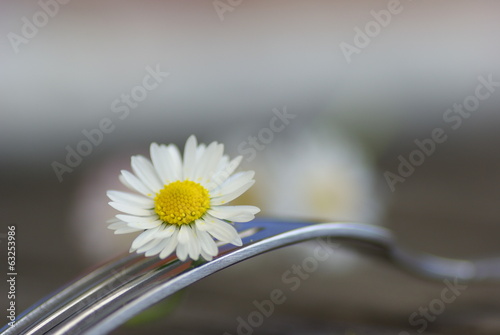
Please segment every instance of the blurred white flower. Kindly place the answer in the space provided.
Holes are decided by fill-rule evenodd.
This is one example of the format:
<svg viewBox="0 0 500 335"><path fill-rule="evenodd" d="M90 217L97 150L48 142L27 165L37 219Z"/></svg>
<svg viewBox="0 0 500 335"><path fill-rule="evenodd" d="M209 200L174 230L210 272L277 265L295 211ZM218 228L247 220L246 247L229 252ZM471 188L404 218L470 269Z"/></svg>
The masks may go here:
<svg viewBox="0 0 500 335"><path fill-rule="evenodd" d="M376 194L376 179L366 154L360 145L334 128L330 127L319 129L309 128L295 133L292 128L289 134L280 133L274 142L270 143L250 164L259 174L259 181L249 193L255 199L265 215L289 218L321 220L326 221L355 221L367 223L377 223L381 207L381 196Z"/></svg>

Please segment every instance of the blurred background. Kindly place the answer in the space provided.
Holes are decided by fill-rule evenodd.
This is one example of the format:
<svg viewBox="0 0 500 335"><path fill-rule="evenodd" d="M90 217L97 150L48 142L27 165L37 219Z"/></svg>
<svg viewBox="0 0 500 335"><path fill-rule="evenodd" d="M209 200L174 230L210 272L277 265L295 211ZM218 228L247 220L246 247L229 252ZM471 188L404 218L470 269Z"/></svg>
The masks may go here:
<svg viewBox="0 0 500 335"><path fill-rule="evenodd" d="M500 256L500 154L498 150L500 117L500 30L498 1L228 1L43 1L4 1L0 3L0 179L1 239L10 225L17 225L17 307L20 312L91 266L128 250L132 236L114 236L104 222L116 213L107 204L106 189L122 189L117 179L120 169L130 169L130 154L148 154L149 142L182 144L194 133L201 142L220 141L231 156L244 155L241 169L255 169L257 183L240 202L261 206L263 216L329 221L346 220L372 223L391 228L406 247L446 257L474 258ZM371 258L342 249L318 270L254 332L261 334L414 334L420 327L408 323L409 316L438 297L445 284L417 278ZM283 287L280 274L309 255L315 243L307 243L261 256L210 277L188 288L174 311L150 322L122 327L114 334L163 333L168 329L177 334L211 334L236 333L237 316L247 316L254 308L251 301L266 299L273 289ZM500 287L498 283L472 284L424 330L430 334L500 334ZM438 129L440 141L427 145L428 155L415 143L428 143ZM7 305L6 286L2 283L1 310Z"/></svg>

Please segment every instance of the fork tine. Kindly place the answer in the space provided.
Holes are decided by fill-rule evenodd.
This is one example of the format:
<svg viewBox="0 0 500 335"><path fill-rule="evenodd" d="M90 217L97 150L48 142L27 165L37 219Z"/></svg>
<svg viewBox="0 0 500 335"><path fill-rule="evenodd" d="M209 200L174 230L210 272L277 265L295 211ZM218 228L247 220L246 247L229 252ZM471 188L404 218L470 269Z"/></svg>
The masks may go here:
<svg viewBox="0 0 500 335"><path fill-rule="evenodd" d="M90 306L134 279L148 272L162 267L171 262L175 257L171 256L163 260L156 257L146 258L142 255L132 254L127 254L110 261L96 268L35 304L18 316L14 327L4 326L0 331L4 335L25 334L43 334L65 320L72 318L88 306ZM257 221L253 223L247 223L243 226L236 226L242 237L254 233L260 225ZM304 224L281 225L280 231L300 226Z"/></svg>
<svg viewBox="0 0 500 335"><path fill-rule="evenodd" d="M105 334L125 322L130 318L183 288L209 275L241 261L262 253L290 244L305 240L328 235L328 231L339 237L349 237L356 233L361 239L365 238L383 245L392 238L385 230L376 228L369 230L365 227L344 226L340 224L320 224L316 225L304 224L280 224L281 228L274 225L262 225L265 229L256 232L252 235L244 238L244 246L240 247L229 245L222 246L219 254L212 261L201 264L196 264L191 261L182 262L174 258L169 264L144 274L132 280L71 318L51 330L53 334L77 333L94 334Z"/></svg>
<svg viewBox="0 0 500 335"><path fill-rule="evenodd" d="M6 329L5 334L18 334L23 333L30 334L35 332L44 330L45 320L58 320L66 316L71 308L71 301L78 302L77 297L85 297L89 292L93 291L102 283L108 280L121 271L123 271L139 261L138 255L127 254L125 257L119 257L105 263L100 266L90 270L87 274L79 278L35 304L19 315L14 327Z"/></svg>

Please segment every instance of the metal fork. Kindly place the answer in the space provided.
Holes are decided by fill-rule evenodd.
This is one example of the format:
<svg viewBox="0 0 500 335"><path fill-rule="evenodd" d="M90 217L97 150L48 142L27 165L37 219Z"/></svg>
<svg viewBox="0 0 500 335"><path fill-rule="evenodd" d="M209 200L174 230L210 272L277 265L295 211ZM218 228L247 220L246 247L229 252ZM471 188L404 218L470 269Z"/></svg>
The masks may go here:
<svg viewBox="0 0 500 335"><path fill-rule="evenodd" d="M446 278L466 281L500 280L500 258L473 261L447 259L429 255L410 252L402 248L388 229L373 225L354 223L320 223L288 222L276 220L257 219L251 222L237 225L237 229L242 236L243 243L241 247L227 244L219 246L219 254L210 262L189 260L181 261L173 255L163 260L156 257L146 258L142 255L130 254L113 260L95 269L33 306L18 317L13 327L6 325L1 330L4 335L23 334L106 334L142 311L191 284L218 271L255 256L277 248L307 240L318 238L332 238L336 241L345 241L350 246L372 254L376 254L396 265L422 276L441 280Z"/></svg>

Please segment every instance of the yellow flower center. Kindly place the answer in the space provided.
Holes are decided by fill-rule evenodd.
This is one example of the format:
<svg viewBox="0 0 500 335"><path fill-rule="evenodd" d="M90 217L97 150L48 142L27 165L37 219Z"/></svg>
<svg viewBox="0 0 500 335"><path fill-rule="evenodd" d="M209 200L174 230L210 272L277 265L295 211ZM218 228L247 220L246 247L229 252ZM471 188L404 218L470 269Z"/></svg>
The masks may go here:
<svg viewBox="0 0 500 335"><path fill-rule="evenodd" d="M201 185L192 181L187 180L185 181L177 181L169 184L156 194L155 200L155 211L158 215L160 219L167 223L180 225L185 224L189 224L198 219L207 211L210 206L210 199L208 190Z"/></svg>

